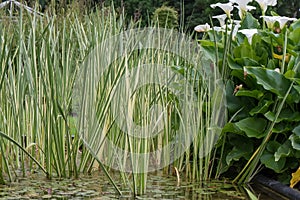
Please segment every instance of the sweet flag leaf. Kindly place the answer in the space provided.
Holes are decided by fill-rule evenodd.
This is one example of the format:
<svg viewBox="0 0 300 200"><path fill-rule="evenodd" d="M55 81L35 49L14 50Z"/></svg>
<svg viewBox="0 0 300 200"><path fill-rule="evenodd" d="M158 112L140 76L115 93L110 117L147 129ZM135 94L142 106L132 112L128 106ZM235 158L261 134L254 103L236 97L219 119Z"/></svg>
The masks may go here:
<svg viewBox="0 0 300 200"><path fill-rule="evenodd" d="M251 67L245 67L247 71L248 74L251 74L255 76L257 80L257 83L263 86L264 88L265 89L274 93L283 98L288 90L291 83L291 81L283 76L283 75L279 73L274 70L267 69L263 68Z"/></svg>
<svg viewBox="0 0 300 200"><path fill-rule="evenodd" d="M249 137L262 138L265 134L265 128L267 125L267 120L262 118L249 117L235 123L235 124L240 130L244 131L247 136Z"/></svg>

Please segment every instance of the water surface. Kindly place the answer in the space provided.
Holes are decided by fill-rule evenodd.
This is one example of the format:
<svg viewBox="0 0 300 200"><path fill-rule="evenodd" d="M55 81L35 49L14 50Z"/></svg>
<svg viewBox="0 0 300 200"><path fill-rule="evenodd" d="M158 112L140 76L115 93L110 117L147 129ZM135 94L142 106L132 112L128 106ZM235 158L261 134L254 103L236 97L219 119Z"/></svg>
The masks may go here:
<svg viewBox="0 0 300 200"><path fill-rule="evenodd" d="M107 179L101 172L94 172L90 175L84 175L77 179L62 179L54 178L51 180L46 179L42 174L35 174L25 178L19 177L17 181L4 186L0 186L0 199L100 199L133 199L128 185L124 185L121 181L117 184L122 190L123 196L119 196ZM214 200L235 199L248 199L243 189L235 186L225 181L200 182L190 182L182 180L178 186L176 176L164 176L157 173L148 175L147 190L147 194L137 197L137 199L210 199ZM117 175L114 175L114 180L116 180Z"/></svg>

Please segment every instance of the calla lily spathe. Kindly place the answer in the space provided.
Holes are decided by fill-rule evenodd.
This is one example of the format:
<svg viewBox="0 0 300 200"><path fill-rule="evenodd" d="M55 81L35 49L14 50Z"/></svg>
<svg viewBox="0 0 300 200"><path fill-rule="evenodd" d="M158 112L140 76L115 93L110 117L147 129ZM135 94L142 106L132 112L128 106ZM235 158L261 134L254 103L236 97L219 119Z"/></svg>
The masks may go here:
<svg viewBox="0 0 300 200"><path fill-rule="evenodd" d="M259 5L262 10L263 15L264 15L269 5L270 6L275 6L277 4L277 0L255 0Z"/></svg>
<svg viewBox="0 0 300 200"><path fill-rule="evenodd" d="M285 26L288 21L296 21L297 19L298 18L293 18L282 16L283 17L279 16L278 16L277 20L279 23L281 29Z"/></svg>
<svg viewBox="0 0 300 200"><path fill-rule="evenodd" d="M225 21L227 17L227 14L223 14L221 15L214 16L211 18L214 18L218 20L220 24L221 27L225 25Z"/></svg>
<svg viewBox="0 0 300 200"><path fill-rule="evenodd" d="M243 19L244 16L247 11L255 10L257 8L253 6L248 6L248 5L244 7L236 6L234 7L238 8L239 12L238 12L240 19Z"/></svg>
<svg viewBox="0 0 300 200"><path fill-rule="evenodd" d="M280 27L281 30L284 26L285 26L288 21L294 21L298 19L294 18L291 18L283 16L262 16L260 17L264 19L266 23L268 28L271 29L274 27L275 22L278 22Z"/></svg>
<svg viewBox="0 0 300 200"><path fill-rule="evenodd" d="M200 32L206 32L210 30L211 30L211 28L209 24L207 23L205 24L196 26L194 29L195 31Z"/></svg>
<svg viewBox="0 0 300 200"><path fill-rule="evenodd" d="M230 2L234 4L234 3L237 4L238 4L238 6L242 9L246 10L246 8L249 2L253 1L251 0L229 0Z"/></svg>
<svg viewBox="0 0 300 200"><path fill-rule="evenodd" d="M244 15L247 11L252 11L250 10L256 9L256 8L252 6L248 6L248 3L252 1L253 0L229 0L231 3L236 4L238 5L233 6L237 8L238 8L239 12L239 16L241 20L242 19Z"/></svg>
<svg viewBox="0 0 300 200"><path fill-rule="evenodd" d="M231 2L227 2L229 3L221 3L211 4L210 6L215 9L217 7L221 8L226 14L228 18L230 18L230 14L234 7L233 6Z"/></svg>
<svg viewBox="0 0 300 200"><path fill-rule="evenodd" d="M258 33L258 29L244 29L237 31L240 32L246 36L248 40L249 44L252 44L252 39L254 35Z"/></svg>
<svg viewBox="0 0 300 200"><path fill-rule="evenodd" d="M271 29L273 29L273 27L275 23L277 20L277 16L261 16L259 17L263 18L266 23L268 28Z"/></svg>

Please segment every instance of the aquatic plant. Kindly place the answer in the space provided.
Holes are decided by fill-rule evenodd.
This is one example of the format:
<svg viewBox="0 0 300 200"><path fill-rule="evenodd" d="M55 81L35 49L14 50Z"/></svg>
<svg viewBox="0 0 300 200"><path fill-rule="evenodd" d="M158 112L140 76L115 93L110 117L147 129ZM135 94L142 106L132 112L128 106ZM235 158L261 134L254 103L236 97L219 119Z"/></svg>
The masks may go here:
<svg viewBox="0 0 300 200"><path fill-rule="evenodd" d="M42 169L49 180L53 177L77 177L81 173L88 173L99 168L104 172L119 193L121 193L109 173L119 169L121 179L132 189L134 195L145 193L148 172L161 169L167 174L175 171L179 185L181 176L196 180L205 180L210 179L214 164L214 145L221 132L221 128L225 122L223 113L224 103L224 93L218 72L215 68L214 57L207 57L195 40L173 29L158 28L157 23L153 21L154 27L147 29L140 28L138 24L124 24L124 17L117 15L112 8L104 8L84 17L75 13L66 13L66 18L57 15L40 17L25 14L21 12L17 22L13 23L1 23L0 89L0 131L0 155L1 159L0 176L2 183L5 179L13 181L20 170L23 177ZM107 146L109 141L114 146ZM145 68L145 64L152 67Z"/></svg>
<svg viewBox="0 0 300 200"><path fill-rule="evenodd" d="M0 47L1 51L0 68L0 101L1 159L1 174L11 182L20 170L23 177L38 170L42 169L50 180L52 176L61 177L77 177L80 172L88 172L92 170L90 163L95 161L86 148L81 149L82 142L74 126L71 130L71 121L75 119L71 112L73 110L71 97L74 83L79 66L89 48L92 48L94 40L102 34L108 34L120 30L115 26L119 21L112 18L113 12L100 12L92 18L80 19L70 13L64 21L58 16L49 16L26 15L21 9L18 21L1 21ZM94 27L89 23L99 24Z"/></svg>
<svg viewBox="0 0 300 200"><path fill-rule="evenodd" d="M228 37L227 34L233 34L234 20L229 12L225 12L227 16L227 23L225 31L207 30L203 40L199 41L201 45L219 59L219 69L228 72L225 78L226 84L227 107L230 119L223 129L223 142L221 146L220 157L222 164L217 170L223 173L231 169L236 169L237 175L233 182L243 183L250 181L253 176L264 168L270 169L275 173L283 173L282 179L286 181L290 178L291 172L298 167L299 150L295 139L299 125L299 100L300 96L299 83L299 76L300 72L299 65L299 27L300 21L294 18L282 17L273 12L273 16L266 16L267 7L276 5L276 1L263 0L258 2L261 8L263 20L255 19L249 11L243 15L235 37ZM231 1L226 3L227 7L236 5L241 6L241 1ZM242 6L247 7L248 1ZM289 25L287 21L294 22Z"/></svg>

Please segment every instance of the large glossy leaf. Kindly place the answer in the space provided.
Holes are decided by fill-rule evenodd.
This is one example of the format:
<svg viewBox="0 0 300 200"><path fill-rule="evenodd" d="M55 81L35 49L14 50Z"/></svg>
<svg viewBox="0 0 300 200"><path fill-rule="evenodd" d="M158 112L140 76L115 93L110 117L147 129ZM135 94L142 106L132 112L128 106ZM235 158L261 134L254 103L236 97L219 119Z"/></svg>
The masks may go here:
<svg viewBox="0 0 300 200"><path fill-rule="evenodd" d="M292 144L292 147L295 149L300 151L300 125L298 125L298 126L294 128L292 132L294 133L289 137L289 138Z"/></svg>
<svg viewBox="0 0 300 200"><path fill-rule="evenodd" d="M229 164L233 161L237 161L241 158L243 157L247 159L251 154L250 153L249 148L245 145L243 146L235 147L228 153L226 157L226 161L227 165L231 165Z"/></svg>
<svg viewBox="0 0 300 200"><path fill-rule="evenodd" d="M296 21L291 24L291 28L294 29L300 28L300 20L298 20Z"/></svg>
<svg viewBox="0 0 300 200"><path fill-rule="evenodd" d="M257 81L257 83L263 86L264 88L265 89L274 93L281 97L284 97L289 88L291 81L286 78L281 74L273 70L266 69L264 68L250 67L246 67L247 72L252 75L256 77Z"/></svg>
<svg viewBox="0 0 300 200"><path fill-rule="evenodd" d="M300 112L294 111L290 109L286 109L282 110L278 117L276 121L276 123L283 121L294 122L299 122L300 120ZM270 111L266 113L265 116L268 120L273 121L275 120L275 113Z"/></svg>
<svg viewBox="0 0 300 200"><path fill-rule="evenodd" d="M296 150L300 151L300 137L299 137L294 134L292 134L289 138L292 144L292 147Z"/></svg>
<svg viewBox="0 0 300 200"><path fill-rule="evenodd" d="M230 69L243 70L243 66L237 63L236 60L235 60L231 57L229 55L228 60L228 67L229 65Z"/></svg>
<svg viewBox="0 0 300 200"><path fill-rule="evenodd" d="M262 91L258 90L251 90L253 91L249 90L239 90L236 94L236 96L242 96L251 97L256 99L260 99L264 94Z"/></svg>
<svg viewBox="0 0 300 200"><path fill-rule="evenodd" d="M258 61L262 58L256 54L257 52L249 45L249 43L245 43L245 42L234 48L233 54L236 59L235 59L239 65L243 64L244 66L249 64L251 66L260 66L259 62Z"/></svg>
<svg viewBox="0 0 300 200"><path fill-rule="evenodd" d="M246 15L244 19L241 23L241 29L255 29L260 27L260 25L257 19L253 17L251 13L250 12L246 12Z"/></svg>
<svg viewBox="0 0 300 200"><path fill-rule="evenodd" d="M283 157L287 157L291 155L292 150L291 141L289 140L285 141L282 146L281 144L277 150L274 155L275 159L275 161L279 161L279 159Z"/></svg>
<svg viewBox="0 0 300 200"><path fill-rule="evenodd" d="M249 137L262 138L265 134L265 129L267 124L267 120L262 118L248 117L250 118L246 118L235 123L235 124L240 130L244 131L247 136Z"/></svg>
<svg viewBox="0 0 300 200"><path fill-rule="evenodd" d="M237 120L249 116L249 112L251 108L252 107L248 106L254 104L252 103L250 98L241 97L237 97L233 94L234 92L234 85L232 81L229 81L226 85L226 106L230 114L235 114L235 120Z"/></svg>
<svg viewBox="0 0 300 200"><path fill-rule="evenodd" d="M272 131L274 133L282 133L282 134L286 132L290 131L294 128L293 127L290 123L284 122L279 122L281 123L276 123L273 128Z"/></svg>
<svg viewBox="0 0 300 200"><path fill-rule="evenodd" d="M266 147L266 150L272 153L275 153L281 145L280 143L274 140L270 141L269 141Z"/></svg>
<svg viewBox="0 0 300 200"><path fill-rule="evenodd" d="M236 58L235 61L239 64L243 66L248 66L257 67L261 67L261 64L255 60L252 59L248 57L243 57L239 58Z"/></svg>
<svg viewBox="0 0 300 200"><path fill-rule="evenodd" d="M293 133L300 137L300 125L299 125L293 129Z"/></svg>
<svg viewBox="0 0 300 200"><path fill-rule="evenodd" d="M276 161L275 162L275 158L274 154L267 152L265 152L261 157L260 159L262 164L263 164L268 168L273 170L277 173L280 173L284 167L285 166L286 158L281 158L280 160Z"/></svg>
<svg viewBox="0 0 300 200"><path fill-rule="evenodd" d="M285 165L286 159L285 157L281 158L276 161L275 156L275 152L277 152L281 145L281 144L275 141L270 141L267 145L265 150L263 154L260 159L261 161L266 167L271 169L278 173L280 173L284 167Z"/></svg>
<svg viewBox="0 0 300 200"><path fill-rule="evenodd" d="M233 123L228 123L223 127L222 132L224 133L228 132L238 134L242 134L243 132Z"/></svg>
<svg viewBox="0 0 300 200"><path fill-rule="evenodd" d="M260 101L258 104L258 106L257 106L250 111L250 115L252 116L259 113L263 113L263 114L267 112L269 108L269 106L273 104L274 102L270 100L262 100L264 101Z"/></svg>
<svg viewBox="0 0 300 200"><path fill-rule="evenodd" d="M237 161L241 158L245 158L247 160L251 157L253 150L253 144L251 140L244 136L233 134L229 134L228 137L229 143L234 146L233 147L232 150L228 153L226 157L226 162L229 166L232 161Z"/></svg>
<svg viewBox="0 0 300 200"><path fill-rule="evenodd" d="M296 45L300 43L300 28L298 28L294 30L290 33L289 38L293 41L294 45Z"/></svg>
<svg viewBox="0 0 300 200"><path fill-rule="evenodd" d="M296 85L292 86L294 87L296 91L300 94L300 86Z"/></svg>

